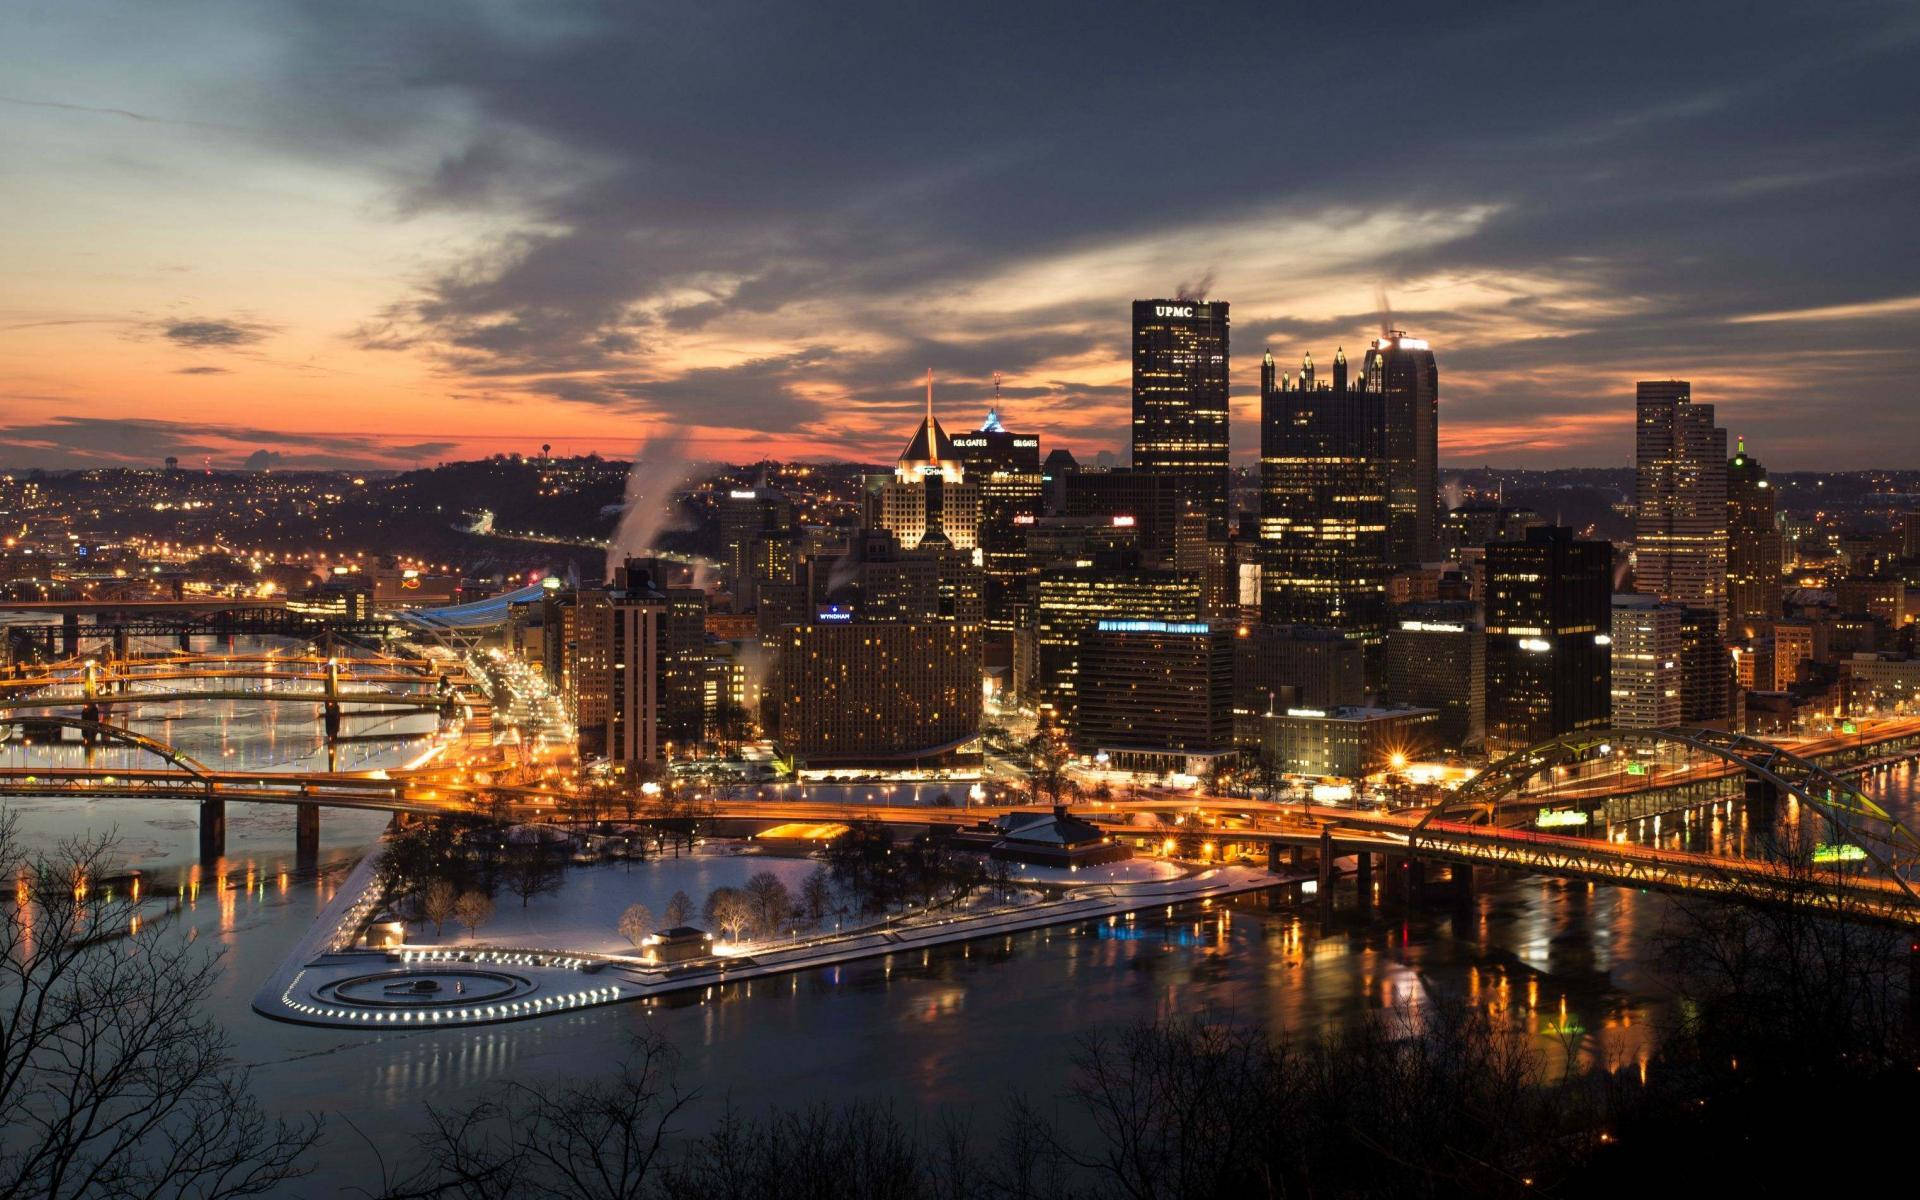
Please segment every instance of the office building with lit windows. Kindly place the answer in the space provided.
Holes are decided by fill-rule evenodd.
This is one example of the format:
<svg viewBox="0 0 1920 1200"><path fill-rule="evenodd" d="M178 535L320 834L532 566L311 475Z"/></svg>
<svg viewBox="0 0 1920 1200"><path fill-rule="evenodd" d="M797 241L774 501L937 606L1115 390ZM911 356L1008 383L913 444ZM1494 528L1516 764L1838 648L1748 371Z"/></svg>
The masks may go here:
<svg viewBox="0 0 1920 1200"><path fill-rule="evenodd" d="M1069 738L1076 751L1090 755L1105 754L1111 767L1134 771L1200 773L1193 768L1232 754L1234 628L1226 623L1169 621L1156 619L1103 619L1081 635L1078 653L1077 702Z"/></svg>
<svg viewBox="0 0 1920 1200"><path fill-rule="evenodd" d="M791 501L772 488L731 488L719 503L719 525L725 556L727 582L738 612L754 606L760 581L786 582L792 571L794 523Z"/></svg>
<svg viewBox="0 0 1920 1200"><path fill-rule="evenodd" d="M1324 709L1360 706L1365 698L1364 646L1340 630L1314 626L1253 623L1236 630L1235 708L1248 715L1297 707Z"/></svg>
<svg viewBox="0 0 1920 1200"><path fill-rule="evenodd" d="M1438 715L1434 730L1435 748L1458 753L1480 748L1485 742L1485 635L1475 606L1469 602L1435 603L1402 606L1386 631L1382 656L1385 673L1378 691L1387 702L1435 709Z"/></svg>
<svg viewBox="0 0 1920 1200"><path fill-rule="evenodd" d="M1013 627L1013 611L1032 572L1026 552L1026 533L1043 512L1044 484L1037 437L1011 432L1002 425L997 399L979 429L954 435L950 447L962 464L965 480L979 495L976 540L987 582L987 605L989 626L1005 631Z"/></svg>
<svg viewBox="0 0 1920 1200"><path fill-rule="evenodd" d="M810 766L931 763L948 760L978 737L982 699L981 627L953 621L866 622L830 611L812 622L782 629L768 713L777 745Z"/></svg>
<svg viewBox="0 0 1920 1200"><path fill-rule="evenodd" d="M1776 524L1774 494L1763 464L1748 454L1742 439L1727 466L1727 576L1726 593L1730 637L1749 637L1764 624L1780 618L1782 609L1783 540Z"/></svg>
<svg viewBox="0 0 1920 1200"><path fill-rule="evenodd" d="M1286 773L1317 778L1359 779L1377 772L1396 769L1432 751L1439 713L1430 708L1404 707L1355 707L1326 710L1299 708L1253 718L1254 742L1267 761L1277 763Z"/></svg>
<svg viewBox="0 0 1920 1200"><path fill-rule="evenodd" d="M1378 638L1384 624L1389 566L1385 396L1350 381L1344 354L1336 354L1330 381L1318 379L1310 354L1305 357L1297 380L1277 372L1270 353L1263 362L1262 385L1260 552L1262 621L1339 627L1361 637Z"/></svg>
<svg viewBox="0 0 1920 1200"><path fill-rule="evenodd" d="M1725 431L1715 425L1714 406L1692 403L1688 381L1640 381L1636 392L1635 590L1658 596L1663 602L1711 610L1724 619L1727 611L1728 539L1728 462Z"/></svg>
<svg viewBox="0 0 1920 1200"><path fill-rule="evenodd" d="M1032 628L1023 632L1030 641L1028 652L1016 659L1016 691L1070 728L1076 692L1081 638L1101 621L1130 619L1193 622L1202 619L1203 583L1196 575L1143 566L1136 554L1101 555L1083 563L1043 570L1036 585Z"/></svg>
<svg viewBox="0 0 1920 1200"><path fill-rule="evenodd" d="M1132 468L1173 479L1181 496L1206 512L1211 531L1224 538L1229 516L1229 305L1225 302L1184 299L1136 300L1132 307Z"/></svg>
<svg viewBox="0 0 1920 1200"><path fill-rule="evenodd" d="M565 695L574 721L580 755L630 764L661 761L664 739L660 736L662 633L667 622L668 602L664 594L645 585L582 589L575 603L560 610L566 646Z"/></svg>
<svg viewBox="0 0 1920 1200"><path fill-rule="evenodd" d="M1547 526L1529 530L1525 542L1493 543L1486 548L1486 711L1488 751L1496 756L1516 751L1557 734L1608 725L1611 708L1612 551L1609 542L1578 540L1567 527Z"/></svg>
<svg viewBox="0 0 1920 1200"><path fill-rule="evenodd" d="M1667 729L1682 724L1684 671L1682 649L1683 607L1661 603L1658 598L1640 593L1616 594L1612 600L1610 661L1612 725L1623 728Z"/></svg>
<svg viewBox="0 0 1920 1200"><path fill-rule="evenodd" d="M1442 556L1439 535L1440 508L1437 441L1439 380L1436 359L1427 341L1394 329L1371 343L1364 365L1364 387L1383 398L1385 421L1385 451L1388 498L1387 555L1394 564L1434 562Z"/></svg>

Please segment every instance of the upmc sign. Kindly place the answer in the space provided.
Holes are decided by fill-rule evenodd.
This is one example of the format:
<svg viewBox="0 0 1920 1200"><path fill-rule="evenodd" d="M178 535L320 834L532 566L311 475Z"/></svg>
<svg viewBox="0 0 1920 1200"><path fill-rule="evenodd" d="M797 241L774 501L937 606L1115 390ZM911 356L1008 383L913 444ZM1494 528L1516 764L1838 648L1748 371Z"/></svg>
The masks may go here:
<svg viewBox="0 0 1920 1200"><path fill-rule="evenodd" d="M1155 315L1159 317L1168 317L1191 318L1194 314L1194 308L1190 305L1157 305L1155 309Z"/></svg>

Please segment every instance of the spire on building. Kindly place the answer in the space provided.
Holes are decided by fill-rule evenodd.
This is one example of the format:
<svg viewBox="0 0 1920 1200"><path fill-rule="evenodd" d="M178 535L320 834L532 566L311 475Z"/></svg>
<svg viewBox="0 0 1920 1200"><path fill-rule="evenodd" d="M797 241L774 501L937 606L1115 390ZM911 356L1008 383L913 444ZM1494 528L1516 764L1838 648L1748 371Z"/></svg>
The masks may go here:
<svg viewBox="0 0 1920 1200"><path fill-rule="evenodd" d="M985 420L980 428L980 432L1005 432L999 416L998 409L1000 401L1000 391L1001 373L997 371L993 374L994 388L994 399Z"/></svg>
<svg viewBox="0 0 1920 1200"><path fill-rule="evenodd" d="M927 373L925 417L898 462L895 473L901 479L918 480L930 473L943 475L957 482L961 476L959 460L953 452L950 438L934 417L932 399L932 372L930 368Z"/></svg>

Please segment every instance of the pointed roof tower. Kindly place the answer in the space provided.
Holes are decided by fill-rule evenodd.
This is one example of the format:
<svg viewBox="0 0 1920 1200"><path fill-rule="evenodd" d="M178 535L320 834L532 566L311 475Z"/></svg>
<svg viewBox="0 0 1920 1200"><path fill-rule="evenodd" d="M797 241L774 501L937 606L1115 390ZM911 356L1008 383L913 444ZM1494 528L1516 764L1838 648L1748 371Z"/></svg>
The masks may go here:
<svg viewBox="0 0 1920 1200"><path fill-rule="evenodd" d="M950 438L934 417L932 399L933 376L929 368L926 380L926 412L923 421L900 458L901 465L915 464L937 469L954 458Z"/></svg>

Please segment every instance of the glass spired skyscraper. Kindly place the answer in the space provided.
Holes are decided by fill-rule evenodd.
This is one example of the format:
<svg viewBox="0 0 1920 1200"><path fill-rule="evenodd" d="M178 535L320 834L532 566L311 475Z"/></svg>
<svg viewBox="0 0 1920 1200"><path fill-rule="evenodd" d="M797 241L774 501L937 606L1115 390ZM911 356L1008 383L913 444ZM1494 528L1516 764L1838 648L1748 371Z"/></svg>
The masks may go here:
<svg viewBox="0 0 1920 1200"><path fill-rule="evenodd" d="M1176 300L1134 300L1132 310L1132 464L1136 470L1176 479L1182 498L1207 514L1210 536L1224 538L1229 517L1229 323L1227 302Z"/></svg>

